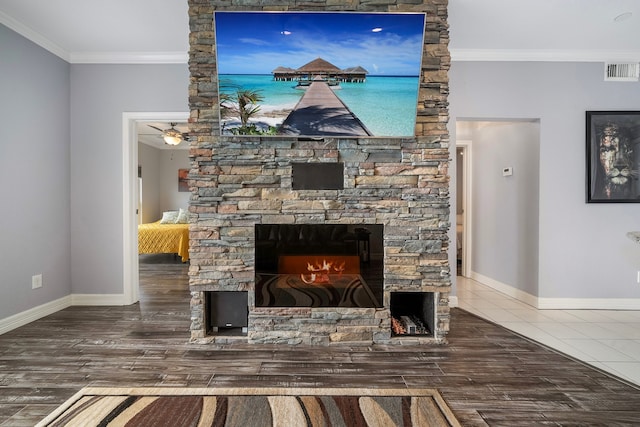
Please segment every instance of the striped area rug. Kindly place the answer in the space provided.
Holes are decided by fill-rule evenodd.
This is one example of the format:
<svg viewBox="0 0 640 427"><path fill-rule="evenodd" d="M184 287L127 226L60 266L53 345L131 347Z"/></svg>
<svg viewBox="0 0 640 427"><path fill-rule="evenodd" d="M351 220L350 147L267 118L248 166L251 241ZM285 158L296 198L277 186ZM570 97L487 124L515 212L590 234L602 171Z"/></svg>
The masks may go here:
<svg viewBox="0 0 640 427"><path fill-rule="evenodd" d="M186 426L201 427L218 426L222 427L301 426L352 427L381 426L456 426L460 425L436 389L281 388L90 388L83 389L38 424L38 426L80 426L159 427L164 426L179 427Z"/></svg>

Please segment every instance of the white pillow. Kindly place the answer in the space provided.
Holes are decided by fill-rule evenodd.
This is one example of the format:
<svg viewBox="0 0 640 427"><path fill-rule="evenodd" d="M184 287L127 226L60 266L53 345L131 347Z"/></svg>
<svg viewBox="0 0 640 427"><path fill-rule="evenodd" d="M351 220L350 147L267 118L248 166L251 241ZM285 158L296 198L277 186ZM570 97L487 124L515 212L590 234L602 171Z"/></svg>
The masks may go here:
<svg viewBox="0 0 640 427"><path fill-rule="evenodd" d="M160 221L161 224L175 224L178 217L178 212L176 211L166 211L164 212L163 213L162 218Z"/></svg>
<svg viewBox="0 0 640 427"><path fill-rule="evenodd" d="M180 208L177 216L176 223L180 224L184 224L188 223L188 211L184 209Z"/></svg>

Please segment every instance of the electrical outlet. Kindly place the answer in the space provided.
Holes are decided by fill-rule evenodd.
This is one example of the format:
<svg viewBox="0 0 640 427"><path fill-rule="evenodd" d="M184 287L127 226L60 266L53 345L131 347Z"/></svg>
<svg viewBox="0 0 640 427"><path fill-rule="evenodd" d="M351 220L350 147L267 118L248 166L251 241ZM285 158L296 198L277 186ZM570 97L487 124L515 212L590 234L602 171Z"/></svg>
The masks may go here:
<svg viewBox="0 0 640 427"><path fill-rule="evenodd" d="M32 276L32 289L42 288L42 274L39 274L37 275Z"/></svg>

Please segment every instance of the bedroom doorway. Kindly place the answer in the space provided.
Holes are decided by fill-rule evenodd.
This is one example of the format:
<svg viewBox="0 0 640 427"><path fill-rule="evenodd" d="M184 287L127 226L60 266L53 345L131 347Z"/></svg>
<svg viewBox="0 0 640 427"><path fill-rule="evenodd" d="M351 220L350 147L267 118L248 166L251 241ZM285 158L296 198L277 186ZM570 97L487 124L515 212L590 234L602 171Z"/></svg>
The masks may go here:
<svg viewBox="0 0 640 427"><path fill-rule="evenodd" d="M138 123L143 122L186 122L189 117L189 112L125 112L122 117L123 139L123 264L123 300L125 304L132 304L139 301L139 286L140 280L139 261L137 245L137 226L140 220L139 207L140 194L138 172L139 161L138 156Z"/></svg>

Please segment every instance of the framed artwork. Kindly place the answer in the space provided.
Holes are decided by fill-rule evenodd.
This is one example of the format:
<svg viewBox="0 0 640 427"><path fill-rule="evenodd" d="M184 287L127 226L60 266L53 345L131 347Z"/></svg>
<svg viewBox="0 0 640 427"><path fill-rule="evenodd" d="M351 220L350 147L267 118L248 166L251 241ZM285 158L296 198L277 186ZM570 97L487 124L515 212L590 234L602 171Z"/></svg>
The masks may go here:
<svg viewBox="0 0 640 427"><path fill-rule="evenodd" d="M640 111L586 111L586 118L586 165L587 203L640 203Z"/></svg>
<svg viewBox="0 0 640 427"><path fill-rule="evenodd" d="M426 13L296 12L214 11L222 135L288 135L316 137L354 136L371 137L409 137L414 136L424 39Z"/></svg>
<svg viewBox="0 0 640 427"><path fill-rule="evenodd" d="M178 191L181 192L187 192L189 191L188 178L189 169L179 169L178 172Z"/></svg>

